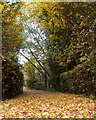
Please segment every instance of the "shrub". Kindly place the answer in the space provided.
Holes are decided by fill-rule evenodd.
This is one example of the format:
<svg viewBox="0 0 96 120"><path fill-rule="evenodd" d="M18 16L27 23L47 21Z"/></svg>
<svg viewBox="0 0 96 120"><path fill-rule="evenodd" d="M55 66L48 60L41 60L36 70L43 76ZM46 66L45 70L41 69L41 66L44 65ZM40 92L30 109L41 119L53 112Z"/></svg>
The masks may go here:
<svg viewBox="0 0 96 120"><path fill-rule="evenodd" d="M77 92L84 93L89 96L91 94L95 95L96 97L96 51L95 51L91 53L87 60L87 62L86 60L83 64L79 65L74 69L73 68L72 75L74 79L73 87L73 91L77 93Z"/></svg>
<svg viewBox="0 0 96 120"><path fill-rule="evenodd" d="M75 93L86 94L88 97L91 93L92 94L96 96L96 51L92 52L86 61L81 64L77 65L75 68L70 71L64 72L66 73L61 74L62 84L62 91L67 91L65 90L73 91Z"/></svg>
<svg viewBox="0 0 96 120"><path fill-rule="evenodd" d="M19 66L15 63L14 63L10 60L6 59L2 61L2 98L3 100L7 99L12 98L22 93L23 91L23 74L20 70Z"/></svg>
<svg viewBox="0 0 96 120"><path fill-rule="evenodd" d="M89 67L90 66L85 64L80 67L75 68L72 72L73 80L74 78L73 87L73 91L76 93L85 93L86 95L95 94L95 90L96 88L95 83L95 79L94 79L96 75L96 72L91 70L91 68Z"/></svg>

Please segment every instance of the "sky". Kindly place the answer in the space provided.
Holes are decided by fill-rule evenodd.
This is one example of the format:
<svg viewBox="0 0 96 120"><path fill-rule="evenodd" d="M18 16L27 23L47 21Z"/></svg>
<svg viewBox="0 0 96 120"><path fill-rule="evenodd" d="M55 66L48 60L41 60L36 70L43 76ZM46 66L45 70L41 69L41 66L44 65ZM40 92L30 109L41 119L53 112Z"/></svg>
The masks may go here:
<svg viewBox="0 0 96 120"><path fill-rule="evenodd" d="M40 26L38 27L38 24L30 23L30 20L28 24L29 28L32 30L36 33L34 35L32 35L33 34L28 32L28 30L26 29L24 30L24 33L27 37L25 41L25 43L27 41L31 42L32 41L34 43L36 40L34 41L34 37L36 37L39 38L40 41L41 41L40 43L43 42L44 39L46 39L46 36L45 37L44 30L41 31L41 29ZM24 62L27 62L27 59L22 56L20 54L18 55L18 60L20 64L24 64ZM24 52L22 52L22 49L19 51L24 54L26 57L30 58L30 55L28 54L29 53L24 51ZM41 37L42 37L43 39L40 39L39 34L40 34ZM31 49L32 51L35 51ZM36 31L34 31L35 29ZM40 33L38 34L38 33ZM34 35L35 35L35 36Z"/></svg>

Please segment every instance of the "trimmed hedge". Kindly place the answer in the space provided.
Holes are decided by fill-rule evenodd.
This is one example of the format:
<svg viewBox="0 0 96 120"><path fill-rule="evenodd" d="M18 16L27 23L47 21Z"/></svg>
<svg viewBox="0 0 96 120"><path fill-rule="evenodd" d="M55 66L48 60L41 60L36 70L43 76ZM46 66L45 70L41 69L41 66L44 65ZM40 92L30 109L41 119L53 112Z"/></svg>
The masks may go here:
<svg viewBox="0 0 96 120"><path fill-rule="evenodd" d="M7 99L12 98L22 93L23 91L23 74L20 70L19 66L15 63L14 63L10 60L6 59L2 61L2 100L3 100Z"/></svg>

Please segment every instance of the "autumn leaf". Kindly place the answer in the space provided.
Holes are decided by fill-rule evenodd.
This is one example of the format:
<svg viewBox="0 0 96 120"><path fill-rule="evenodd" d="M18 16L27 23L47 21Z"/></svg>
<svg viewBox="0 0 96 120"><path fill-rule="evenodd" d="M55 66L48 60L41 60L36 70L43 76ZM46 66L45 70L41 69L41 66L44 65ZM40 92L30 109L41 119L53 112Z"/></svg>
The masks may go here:
<svg viewBox="0 0 96 120"><path fill-rule="evenodd" d="M73 94L61 93L57 93L49 92L41 90L28 90L25 88L24 87L24 91L23 95L19 95L18 97L8 100L7 100L0 102L0 108L2 111L2 115L0 112L0 118L94 118L94 102L96 102L92 99L83 97L78 97L77 95Z"/></svg>

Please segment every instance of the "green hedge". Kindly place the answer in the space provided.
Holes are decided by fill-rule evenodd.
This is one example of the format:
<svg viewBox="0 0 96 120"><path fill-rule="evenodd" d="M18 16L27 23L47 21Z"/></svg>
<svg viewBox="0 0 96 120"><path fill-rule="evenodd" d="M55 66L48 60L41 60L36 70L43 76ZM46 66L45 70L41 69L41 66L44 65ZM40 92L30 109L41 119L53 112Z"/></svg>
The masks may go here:
<svg viewBox="0 0 96 120"><path fill-rule="evenodd" d="M89 96L91 94L95 95L96 97L96 51L92 52L88 58L84 63L80 64L73 69L64 73L60 75L62 80L62 91L64 91L64 92L68 90L69 91L71 92L83 94L83 93Z"/></svg>
<svg viewBox="0 0 96 120"><path fill-rule="evenodd" d="M15 63L14 63L10 60L6 59L2 61L2 98L3 100L7 99L12 98L22 93L23 91L23 74L20 70L19 66Z"/></svg>

